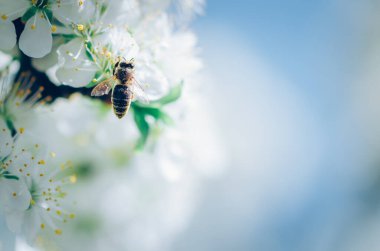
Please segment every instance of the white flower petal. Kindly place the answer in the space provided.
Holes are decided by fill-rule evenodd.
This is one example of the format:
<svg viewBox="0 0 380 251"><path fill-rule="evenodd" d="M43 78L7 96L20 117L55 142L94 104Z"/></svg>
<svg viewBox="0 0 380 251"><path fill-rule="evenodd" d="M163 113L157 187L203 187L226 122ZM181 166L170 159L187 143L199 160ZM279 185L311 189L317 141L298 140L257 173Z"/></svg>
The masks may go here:
<svg viewBox="0 0 380 251"><path fill-rule="evenodd" d="M15 28L13 23L9 21L0 21L0 49L5 50L9 50L13 48L16 43L16 33Z"/></svg>
<svg viewBox="0 0 380 251"><path fill-rule="evenodd" d="M12 150L13 140L11 134L4 121L2 120L0 120L0 160L4 158L5 157L9 156Z"/></svg>
<svg viewBox="0 0 380 251"><path fill-rule="evenodd" d="M79 68L59 68L56 73L57 78L65 84L74 87L78 88L79 87L83 87L89 84L93 79L97 70L96 65L91 66Z"/></svg>
<svg viewBox="0 0 380 251"><path fill-rule="evenodd" d="M26 240L30 245L34 244L37 234L40 229L41 221L39 214L40 209L34 208L32 206L32 209L25 212L24 217L23 227Z"/></svg>
<svg viewBox="0 0 380 251"><path fill-rule="evenodd" d="M27 187L22 179L17 180L9 179L2 179L0 183L1 183L1 197L0 195L2 205L5 209L5 211L22 211L27 209L30 205L31 195Z"/></svg>
<svg viewBox="0 0 380 251"><path fill-rule="evenodd" d="M156 66L152 65L140 64L142 65L136 65L136 78L140 83L144 89L145 92L149 100L153 100L161 98L164 95L169 91L170 87L169 83L165 75Z"/></svg>
<svg viewBox="0 0 380 251"><path fill-rule="evenodd" d="M22 16L31 5L31 1L27 0L18 0L16 1L2 1L0 4L0 15L1 17L5 17L6 19L11 21L16 19Z"/></svg>
<svg viewBox="0 0 380 251"><path fill-rule="evenodd" d="M6 218L6 222L8 227L12 232L16 233L20 233L21 231L21 227L23 223L24 215L24 213L20 211L11 211L7 213Z"/></svg>
<svg viewBox="0 0 380 251"><path fill-rule="evenodd" d="M8 169L10 172L16 174L17 176L20 169L24 169L29 167L32 166L33 163L31 158L32 156L32 154L26 151L22 151L22 149L18 149L20 146L21 145L19 141L17 141L17 143L13 153L10 158L12 159L12 164ZM16 157L17 154L17 159ZM26 164L26 168L25 166Z"/></svg>
<svg viewBox="0 0 380 251"><path fill-rule="evenodd" d="M7 65L9 65L13 58L11 55L4 53L1 51L0 52L0 69L4 69ZM1 91L0 94L0 101L2 97L4 95L5 95L4 91ZM0 39L1 41L1 37Z"/></svg>
<svg viewBox="0 0 380 251"><path fill-rule="evenodd" d="M122 1L118 0L110 0L108 1L107 2L107 10L101 18L101 21L105 26L111 24L117 24L121 22L128 23L126 24L131 25L137 21L141 14L139 8L139 4L137 0Z"/></svg>
<svg viewBox="0 0 380 251"><path fill-rule="evenodd" d="M71 67L75 67L81 65L85 62L89 61L85 53L85 47L83 40L80 38L76 38L65 44L60 46L57 51L59 59L60 65L67 68Z"/></svg>
<svg viewBox="0 0 380 251"><path fill-rule="evenodd" d="M19 46L22 51L28 56L36 58L40 58L46 55L51 51L52 47L52 33L51 28L47 20L43 18L38 13L28 20L22 33L20 37Z"/></svg>
<svg viewBox="0 0 380 251"><path fill-rule="evenodd" d="M65 0L67 1L63 0L58 4L58 3L53 4L52 7L54 17L58 19L61 22L66 24L77 23L81 23L85 21L88 21L95 13L95 6L93 2L91 1L82 1L82 4L79 4L79 1ZM67 3L71 1L71 4Z"/></svg>
<svg viewBox="0 0 380 251"><path fill-rule="evenodd" d="M32 64L34 68L42 72L44 72L58 63L58 56L57 52L53 50L52 52L45 56L41 58L38 58L32 59Z"/></svg>
<svg viewBox="0 0 380 251"><path fill-rule="evenodd" d="M105 39L101 43L99 40L99 44L103 44L103 46L106 44L110 44L112 47L112 51L118 55L123 57L127 59L128 60L136 57L139 51L139 47L136 42L135 40L127 30L121 29L112 29L107 35ZM102 48L97 48L100 49Z"/></svg>

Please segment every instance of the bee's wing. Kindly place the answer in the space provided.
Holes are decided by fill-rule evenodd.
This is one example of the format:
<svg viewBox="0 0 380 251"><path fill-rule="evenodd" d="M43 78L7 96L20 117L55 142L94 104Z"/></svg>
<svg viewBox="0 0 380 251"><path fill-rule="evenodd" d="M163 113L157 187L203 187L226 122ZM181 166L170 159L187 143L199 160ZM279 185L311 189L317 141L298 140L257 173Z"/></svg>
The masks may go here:
<svg viewBox="0 0 380 251"><path fill-rule="evenodd" d="M103 81L94 87L91 93L91 96L98 96L107 95L112 88L114 84L114 80L115 81L113 77L111 77Z"/></svg>
<svg viewBox="0 0 380 251"><path fill-rule="evenodd" d="M149 102L149 100L143 88L140 83L135 79L137 78L133 78L132 84L129 87L133 94L134 98L143 103L148 104Z"/></svg>

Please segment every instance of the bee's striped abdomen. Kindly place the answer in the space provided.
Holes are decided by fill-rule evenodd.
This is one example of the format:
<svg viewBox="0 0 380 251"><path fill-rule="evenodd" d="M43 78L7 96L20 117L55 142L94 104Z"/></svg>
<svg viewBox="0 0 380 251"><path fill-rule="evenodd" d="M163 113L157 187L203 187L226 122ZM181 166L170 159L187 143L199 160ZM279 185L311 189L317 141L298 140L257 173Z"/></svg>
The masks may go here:
<svg viewBox="0 0 380 251"><path fill-rule="evenodd" d="M128 90L128 87L124 85L119 84L114 87L112 94L111 100L112 102L115 115L120 119L121 118L127 113L131 103L131 98L132 100L131 94Z"/></svg>

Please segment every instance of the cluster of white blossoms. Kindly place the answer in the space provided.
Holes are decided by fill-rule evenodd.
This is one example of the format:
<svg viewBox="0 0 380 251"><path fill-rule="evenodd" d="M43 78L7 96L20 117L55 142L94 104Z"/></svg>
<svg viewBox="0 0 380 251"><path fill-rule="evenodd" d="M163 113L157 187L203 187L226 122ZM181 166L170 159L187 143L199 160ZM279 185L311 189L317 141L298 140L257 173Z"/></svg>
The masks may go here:
<svg viewBox="0 0 380 251"><path fill-rule="evenodd" d="M8 83L7 79L2 78L2 89L0 101L0 211L10 231L25 238L30 243L34 243L37 237L49 231L58 235L62 235L62 224L76 217L74 213L68 211L65 207L67 200L66 184L70 184L70 176L64 174L65 170L73 167L70 161L61 164L55 160L56 153L52 151L48 152L46 148L39 144L39 140L33 142L34 132L30 131L38 118L38 112L34 105L44 104L41 98L41 88L32 94L30 87L34 83L34 79L23 73L8 92Z"/></svg>
<svg viewBox="0 0 380 251"><path fill-rule="evenodd" d="M23 246L31 246L37 250L166 250L175 236L186 224L195 205L197 191L202 176L221 165L220 149L211 120L202 104L198 72L202 65L197 56L196 36L185 27L191 18L202 11L203 0L15 0L1 0L0 6L0 249L21 251ZM112 77L115 64L119 58L134 60L136 80L142 85L149 103L132 102L131 110L121 121L114 116L109 100L88 96L91 89L102 81Z"/></svg>

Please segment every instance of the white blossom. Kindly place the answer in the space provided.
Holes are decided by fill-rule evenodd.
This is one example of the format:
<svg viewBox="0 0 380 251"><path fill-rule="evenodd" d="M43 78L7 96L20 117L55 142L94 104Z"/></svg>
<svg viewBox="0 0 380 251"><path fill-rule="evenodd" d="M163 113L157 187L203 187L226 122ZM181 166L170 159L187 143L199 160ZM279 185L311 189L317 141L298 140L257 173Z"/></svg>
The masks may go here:
<svg viewBox="0 0 380 251"><path fill-rule="evenodd" d="M195 90L201 82L196 76L202 64L197 55L196 36L188 29L180 29L196 14L201 13L202 0L174 0L155 1L151 0L5 0L0 3L0 50L15 50L14 55L3 54L4 64L0 64L2 81L0 99L0 216L15 235L19 246L26 241L37 250L166 250L179 231L186 226L196 205L198 190L203 176L210 173L209 169L218 168L223 160L216 157L221 150L216 143L211 122L204 105L192 106L201 99ZM145 104L135 101L126 117L121 121L114 116L110 103L103 100L87 97L82 87L90 88L113 75L113 68L118 58L135 59L135 79L144 89L151 103ZM47 75L55 85L68 85L57 87L46 82L46 89L38 86L39 76L34 76L28 72L18 72L19 77L15 80L11 65L20 60L23 68L28 67L22 59L32 57L32 68L38 70L40 75ZM25 24L15 23L23 28L17 47L13 21L22 16ZM75 218L71 211L71 201L75 201ZM61 91L75 94L64 96L60 96ZM76 186L65 186L73 182ZM18 47L24 54L18 53ZM64 223L73 218L69 224ZM208 148L203 147L205 141Z"/></svg>
<svg viewBox="0 0 380 251"><path fill-rule="evenodd" d="M9 181L7 185L2 181L3 188L2 205L5 209L4 210L7 223L10 230L16 233L22 233L31 244L38 234L42 234L45 229L51 229L56 235L62 235L62 224L76 216L62 208L67 195L63 188L65 181L57 175L61 170L61 168L66 168L69 164L58 165L51 159L56 155L52 151L47 158L43 158L43 151L39 150L39 145L35 145L34 148L29 150L24 148L20 151L14 151L11 156L6 159L3 164L10 173L15 175L20 179Z"/></svg>
<svg viewBox="0 0 380 251"><path fill-rule="evenodd" d="M57 26L51 23L50 14L61 22L64 23L78 22L88 15L83 10L89 11L92 7L82 6L84 5L82 0L21 0L17 1L9 0L4 0L0 5L0 15L2 20L0 24L0 37L3 37L0 49L10 49L16 44L16 36L14 27L11 21L28 14L31 13L31 16L25 17L28 19L19 40L19 48L27 55L36 58L42 57L48 54L52 48L52 34L57 31Z"/></svg>

